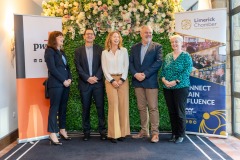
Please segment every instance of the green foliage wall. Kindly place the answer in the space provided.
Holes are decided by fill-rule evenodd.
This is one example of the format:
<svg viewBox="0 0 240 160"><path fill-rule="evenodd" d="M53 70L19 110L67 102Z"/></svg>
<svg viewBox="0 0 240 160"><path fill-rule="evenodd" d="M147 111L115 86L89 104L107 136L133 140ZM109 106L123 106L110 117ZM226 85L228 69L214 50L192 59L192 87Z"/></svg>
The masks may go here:
<svg viewBox="0 0 240 160"><path fill-rule="evenodd" d="M78 35L73 40L66 35L64 49L67 55L73 76L73 82L71 86L70 97L68 104L67 115L67 129L71 131L76 131L74 130L81 131L82 129L82 110L79 91L77 87L78 77L74 63L74 53L75 49L84 43L82 36ZM136 98L134 93L134 89L131 84L131 76L129 73L130 97L129 106L130 112L129 110L130 116L130 123L131 131L138 131L140 128L140 124L139 111L138 113ZM163 95L161 87L159 90L159 101L160 123L160 131L170 131L170 126L169 119L167 109ZM168 37L163 34L153 34L153 41L160 43L163 47L163 55L168 54L171 50L170 43ZM130 51L131 46L136 43L141 41L140 36L124 36L123 39L123 45ZM91 109L91 127L93 131L98 131L98 121L95 104L92 104ZM101 45L103 48L106 37L106 34L101 35L97 35L94 43ZM106 125L107 123L107 110L108 106L106 93L105 96L105 111Z"/></svg>
<svg viewBox="0 0 240 160"><path fill-rule="evenodd" d="M174 12L179 12L182 10L180 4L181 0L48 0L47 2L43 1L42 5L43 11L42 15L49 16L62 17L62 22L63 26L62 31L65 36L64 49L67 55L73 76L73 81L71 86L70 97L67 112L67 129L71 131L82 131L82 108L80 100L80 96L77 85L78 77L74 63L74 52L76 48L84 44L82 35L85 30L89 26L98 32L95 42L103 47L107 35L107 31L115 29L120 31L123 36L123 44L129 51L132 45L141 41L141 39L138 33L141 25L148 24L152 26L154 31L153 37L153 41L160 43L163 47L163 55L171 52L171 48L168 36L173 34L174 30ZM130 93L130 121L131 131L138 131L140 128L140 122L136 99L133 88L131 84L131 75L129 75ZM160 86L159 91L160 132L170 130L169 117L162 92L162 88ZM95 105L92 103L91 114L91 122L92 130L97 131L98 129L98 120ZM105 96L105 111L106 123L107 121L107 110L108 106L106 93Z"/></svg>

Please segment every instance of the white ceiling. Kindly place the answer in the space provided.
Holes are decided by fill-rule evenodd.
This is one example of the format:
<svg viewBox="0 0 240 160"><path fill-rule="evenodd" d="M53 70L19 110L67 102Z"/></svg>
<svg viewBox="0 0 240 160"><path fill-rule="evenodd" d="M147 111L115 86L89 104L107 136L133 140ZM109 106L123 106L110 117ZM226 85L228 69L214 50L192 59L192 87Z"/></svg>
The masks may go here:
<svg viewBox="0 0 240 160"><path fill-rule="evenodd" d="M186 10L190 8L193 4L194 4L199 0L182 0L182 4L181 2L183 8ZM42 1L44 0L31 0L33 1L41 7L42 5Z"/></svg>

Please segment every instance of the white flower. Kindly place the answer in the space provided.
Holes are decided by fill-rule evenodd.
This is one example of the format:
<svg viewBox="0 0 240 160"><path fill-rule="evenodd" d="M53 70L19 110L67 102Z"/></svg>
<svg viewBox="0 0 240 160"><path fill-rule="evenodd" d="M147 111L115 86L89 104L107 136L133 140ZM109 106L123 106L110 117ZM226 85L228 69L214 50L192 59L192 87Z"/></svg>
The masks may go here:
<svg viewBox="0 0 240 160"><path fill-rule="evenodd" d="M141 12L145 11L144 10L144 6L140 5L139 4L138 8L140 11Z"/></svg>
<svg viewBox="0 0 240 160"><path fill-rule="evenodd" d="M137 12L137 8L133 8L132 10L133 12Z"/></svg>
<svg viewBox="0 0 240 160"><path fill-rule="evenodd" d="M154 5L152 3L148 3L148 6L151 7Z"/></svg>
<svg viewBox="0 0 240 160"><path fill-rule="evenodd" d="M160 28L159 31L161 33L163 33L165 31L164 28Z"/></svg>
<svg viewBox="0 0 240 160"><path fill-rule="evenodd" d="M128 12L132 12L133 10L133 8L128 8Z"/></svg>
<svg viewBox="0 0 240 160"><path fill-rule="evenodd" d="M68 10L65 9L64 12L64 14L68 14Z"/></svg>
<svg viewBox="0 0 240 160"><path fill-rule="evenodd" d="M163 12L161 16L164 18L166 17L166 14L164 13Z"/></svg>
<svg viewBox="0 0 240 160"><path fill-rule="evenodd" d="M128 5L131 9L134 5L133 4L133 3L130 2Z"/></svg>
<svg viewBox="0 0 240 160"><path fill-rule="evenodd" d="M144 13L145 13L147 16L149 12L150 13L149 9L145 9Z"/></svg>
<svg viewBox="0 0 240 160"><path fill-rule="evenodd" d="M98 13L98 9L94 9L93 12L93 14L97 14Z"/></svg>
<svg viewBox="0 0 240 160"><path fill-rule="evenodd" d="M123 7L121 5L119 8L119 11L122 11L123 9Z"/></svg>
<svg viewBox="0 0 240 160"><path fill-rule="evenodd" d="M80 12L78 16L79 21L80 20L84 20L85 18L85 12Z"/></svg>
<svg viewBox="0 0 240 160"><path fill-rule="evenodd" d="M68 8L68 4L64 4L64 8Z"/></svg>
<svg viewBox="0 0 240 160"><path fill-rule="evenodd" d="M118 0L114 0L113 3L113 5L118 6L119 5L119 1Z"/></svg>
<svg viewBox="0 0 240 160"><path fill-rule="evenodd" d="M79 3L74 1L73 4L74 6L78 7L79 5Z"/></svg>
<svg viewBox="0 0 240 160"><path fill-rule="evenodd" d="M98 6L102 5L102 1L98 1Z"/></svg>
<svg viewBox="0 0 240 160"><path fill-rule="evenodd" d="M76 17L72 16L70 18L72 21L76 19L74 18Z"/></svg>
<svg viewBox="0 0 240 160"><path fill-rule="evenodd" d="M108 6L108 10L112 10L113 9L112 6Z"/></svg>
<svg viewBox="0 0 240 160"><path fill-rule="evenodd" d="M124 8L125 9L129 8L128 7L125 3Z"/></svg>
<svg viewBox="0 0 240 160"><path fill-rule="evenodd" d="M60 6L62 6L63 8L64 5L63 1L62 3L61 1Z"/></svg>

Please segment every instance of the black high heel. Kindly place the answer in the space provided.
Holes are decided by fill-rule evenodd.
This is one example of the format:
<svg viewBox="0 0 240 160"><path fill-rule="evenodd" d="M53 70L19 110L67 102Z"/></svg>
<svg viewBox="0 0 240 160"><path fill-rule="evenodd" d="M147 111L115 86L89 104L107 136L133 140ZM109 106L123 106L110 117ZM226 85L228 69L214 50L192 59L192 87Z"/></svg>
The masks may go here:
<svg viewBox="0 0 240 160"><path fill-rule="evenodd" d="M66 141L71 140L71 137L68 136L66 137L61 134L59 134L61 138L62 137L65 141L66 139Z"/></svg>
<svg viewBox="0 0 240 160"><path fill-rule="evenodd" d="M54 142L50 136L49 137L50 146L53 142L53 145L62 145L62 143L60 142Z"/></svg>

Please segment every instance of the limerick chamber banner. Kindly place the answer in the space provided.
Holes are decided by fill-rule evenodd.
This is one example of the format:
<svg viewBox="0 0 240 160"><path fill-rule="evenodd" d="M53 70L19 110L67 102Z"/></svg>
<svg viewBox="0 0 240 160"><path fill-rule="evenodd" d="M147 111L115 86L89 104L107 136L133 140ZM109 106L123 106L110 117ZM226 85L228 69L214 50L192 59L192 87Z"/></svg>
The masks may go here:
<svg viewBox="0 0 240 160"><path fill-rule="evenodd" d="M214 9L210 10L205 10L185 12L175 14L176 24L176 32L184 37L183 49L191 54L193 62L193 68L190 79L191 84L187 101L186 114L187 119L186 121L187 133L192 134L196 134L220 137L227 137L226 126L226 75L225 77L226 69L226 14L227 16L226 9Z"/></svg>
<svg viewBox="0 0 240 160"><path fill-rule="evenodd" d="M61 18L36 16L28 15L14 15L14 30L15 34L16 54L16 70L17 94L18 116L18 125L19 137L18 142L20 143L43 139L48 137L47 128L48 115L49 107L49 100L45 99L44 92L44 88L43 83L46 78L48 74L46 64L44 60L44 54L45 48L47 44L48 36L50 32L55 30L62 31L62 22Z"/></svg>

